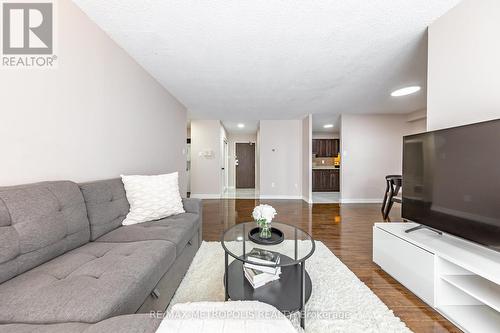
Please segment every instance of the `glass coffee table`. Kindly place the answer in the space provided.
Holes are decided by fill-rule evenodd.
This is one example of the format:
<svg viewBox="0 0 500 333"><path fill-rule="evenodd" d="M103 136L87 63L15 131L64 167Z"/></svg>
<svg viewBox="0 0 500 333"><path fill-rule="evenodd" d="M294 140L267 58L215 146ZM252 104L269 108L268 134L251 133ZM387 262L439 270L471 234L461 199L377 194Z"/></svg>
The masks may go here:
<svg viewBox="0 0 500 333"><path fill-rule="evenodd" d="M284 239L281 243L274 245L267 245L257 244L249 238L249 231L256 227L254 221L235 225L224 232L221 242L225 252L225 273L224 277L225 293L225 300L257 300L272 305L285 314L291 314L295 312L300 312L300 326L305 327L305 305L310 298L312 287L311 279L305 268L305 262L315 252L315 244L313 238L306 232L296 227L281 223L273 222L272 227L278 229L283 233ZM245 263L251 263L246 257L253 248L261 248L279 253L280 261L277 265L268 265L272 267L281 267L281 274L279 280L273 281L261 287L254 289L245 277L243 267ZM235 259L229 262L229 256Z"/></svg>

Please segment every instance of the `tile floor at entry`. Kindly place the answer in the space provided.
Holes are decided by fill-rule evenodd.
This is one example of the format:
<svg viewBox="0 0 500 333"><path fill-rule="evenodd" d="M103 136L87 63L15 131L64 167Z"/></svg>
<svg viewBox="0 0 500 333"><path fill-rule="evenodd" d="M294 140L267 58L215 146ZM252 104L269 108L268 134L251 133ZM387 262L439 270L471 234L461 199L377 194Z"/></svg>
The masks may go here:
<svg viewBox="0 0 500 333"><path fill-rule="evenodd" d="M339 203L340 201L340 192L313 192L312 195L312 199L313 203Z"/></svg>
<svg viewBox="0 0 500 333"><path fill-rule="evenodd" d="M232 188L228 188L230 189L226 189L226 190L222 196L223 199L256 199L259 197L259 193L257 192L255 188L248 189Z"/></svg>

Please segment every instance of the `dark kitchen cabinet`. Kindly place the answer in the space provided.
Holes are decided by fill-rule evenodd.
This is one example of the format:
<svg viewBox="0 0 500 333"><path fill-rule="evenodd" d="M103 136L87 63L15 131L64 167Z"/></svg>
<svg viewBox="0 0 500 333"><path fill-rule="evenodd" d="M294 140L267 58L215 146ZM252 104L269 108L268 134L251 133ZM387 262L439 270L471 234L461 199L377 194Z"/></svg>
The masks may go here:
<svg viewBox="0 0 500 333"><path fill-rule="evenodd" d="M318 157L319 153L319 140L317 139L313 139L312 142L312 152L313 156L314 156Z"/></svg>
<svg viewBox="0 0 500 333"><path fill-rule="evenodd" d="M340 150L340 139L312 139L312 153L316 155L316 157L333 157L337 156Z"/></svg>
<svg viewBox="0 0 500 333"><path fill-rule="evenodd" d="M334 139L333 142L333 155L334 157L338 155L340 152L340 140L338 139Z"/></svg>
<svg viewBox="0 0 500 333"><path fill-rule="evenodd" d="M313 171L312 184L312 188L313 192L340 192L340 169L314 169Z"/></svg>
<svg viewBox="0 0 500 333"><path fill-rule="evenodd" d="M313 192L317 192L321 190L324 185L323 181L322 177L323 178L322 170L313 170L312 183L312 190Z"/></svg>

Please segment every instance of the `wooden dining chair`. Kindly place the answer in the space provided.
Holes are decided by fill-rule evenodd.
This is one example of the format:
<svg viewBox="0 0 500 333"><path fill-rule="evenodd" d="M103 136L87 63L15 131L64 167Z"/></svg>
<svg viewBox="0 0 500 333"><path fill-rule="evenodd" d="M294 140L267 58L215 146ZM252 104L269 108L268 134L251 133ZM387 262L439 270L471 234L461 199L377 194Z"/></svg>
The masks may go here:
<svg viewBox="0 0 500 333"><path fill-rule="evenodd" d="M402 199L398 195L401 189L402 185L402 175L387 175L386 178L386 188L382 205L381 210L384 220L388 218L394 202L401 203Z"/></svg>

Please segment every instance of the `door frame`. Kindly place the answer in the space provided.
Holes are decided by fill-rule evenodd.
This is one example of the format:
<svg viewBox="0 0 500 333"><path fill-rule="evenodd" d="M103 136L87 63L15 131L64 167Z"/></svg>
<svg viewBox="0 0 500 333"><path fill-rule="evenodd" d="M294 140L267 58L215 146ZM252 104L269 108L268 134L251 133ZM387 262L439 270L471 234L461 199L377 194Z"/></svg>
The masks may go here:
<svg viewBox="0 0 500 333"><path fill-rule="evenodd" d="M236 168L236 164L235 164L237 159L236 152L236 144L239 143L245 143L249 144L252 143L256 148L254 154L255 167L254 170L254 180L256 183L257 177L256 179L257 169L257 160L256 156L257 152L257 145L255 141L243 141L239 140L234 142L233 145L234 159L233 163L234 165L234 169L233 182L235 190L237 189L236 182L236 173L237 175ZM254 188L256 188L257 184L255 184Z"/></svg>
<svg viewBox="0 0 500 333"><path fill-rule="evenodd" d="M229 169L228 171L229 165L229 143L228 141L225 137L222 142L222 159L221 168L224 168L223 170L221 169L221 194L223 194L228 190L229 186Z"/></svg>

